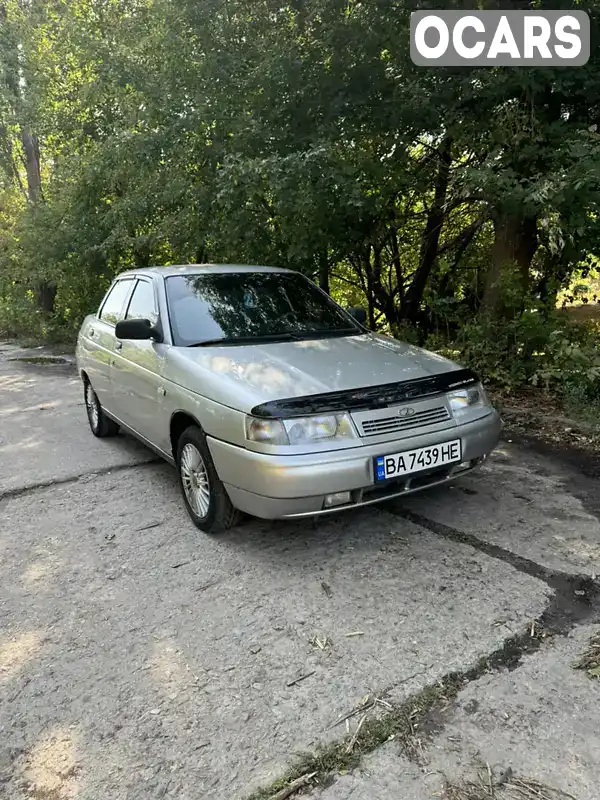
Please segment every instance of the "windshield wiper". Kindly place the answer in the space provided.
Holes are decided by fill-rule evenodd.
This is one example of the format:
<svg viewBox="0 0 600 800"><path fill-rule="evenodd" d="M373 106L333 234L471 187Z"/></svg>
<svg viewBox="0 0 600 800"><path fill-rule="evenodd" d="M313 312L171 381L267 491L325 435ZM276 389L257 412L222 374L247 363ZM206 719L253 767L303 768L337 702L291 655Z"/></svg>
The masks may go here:
<svg viewBox="0 0 600 800"><path fill-rule="evenodd" d="M278 333L252 336L234 337L224 337L211 339L188 345L190 347L200 347L216 345L233 345L258 344L266 342L291 341L304 341L313 338L318 338L342 336L355 335L360 335L361 330L349 328L307 330L294 332L286 331Z"/></svg>
<svg viewBox="0 0 600 800"><path fill-rule="evenodd" d="M238 337L224 337L206 340L193 344L187 346L192 347L199 347L215 345L232 345L255 344L271 341L283 341L296 340L301 337L291 332L282 332L277 334L262 335Z"/></svg>
<svg viewBox="0 0 600 800"><path fill-rule="evenodd" d="M307 339L314 337L330 337L354 335L360 335L361 331L353 328L339 328L335 329L321 329L300 331L296 334L298 338Z"/></svg>

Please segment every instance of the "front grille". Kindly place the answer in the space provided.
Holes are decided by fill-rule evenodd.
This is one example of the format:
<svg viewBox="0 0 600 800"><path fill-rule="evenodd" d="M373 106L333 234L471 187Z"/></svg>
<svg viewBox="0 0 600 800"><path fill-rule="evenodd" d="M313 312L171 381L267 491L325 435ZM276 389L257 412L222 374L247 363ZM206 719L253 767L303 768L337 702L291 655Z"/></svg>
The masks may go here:
<svg viewBox="0 0 600 800"><path fill-rule="evenodd" d="M371 419L361 421L360 426L361 436L364 437L396 433L445 422L450 419L450 414L446 406L441 406L419 411L409 417L404 417L397 414Z"/></svg>

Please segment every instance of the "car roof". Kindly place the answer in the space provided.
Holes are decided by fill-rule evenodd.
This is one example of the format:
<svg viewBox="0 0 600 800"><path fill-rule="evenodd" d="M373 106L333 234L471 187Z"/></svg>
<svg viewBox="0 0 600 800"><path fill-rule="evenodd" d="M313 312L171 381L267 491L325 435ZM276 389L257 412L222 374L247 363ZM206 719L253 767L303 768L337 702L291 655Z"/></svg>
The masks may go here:
<svg viewBox="0 0 600 800"><path fill-rule="evenodd" d="M218 264L211 263L207 264L197 264L162 266L155 266L146 268L129 270L118 275L119 280L121 278L144 275L148 277L159 276L165 277L180 275L195 275L205 273L266 273L270 272L277 273L288 273L293 271L288 269L268 266L239 265L235 264Z"/></svg>

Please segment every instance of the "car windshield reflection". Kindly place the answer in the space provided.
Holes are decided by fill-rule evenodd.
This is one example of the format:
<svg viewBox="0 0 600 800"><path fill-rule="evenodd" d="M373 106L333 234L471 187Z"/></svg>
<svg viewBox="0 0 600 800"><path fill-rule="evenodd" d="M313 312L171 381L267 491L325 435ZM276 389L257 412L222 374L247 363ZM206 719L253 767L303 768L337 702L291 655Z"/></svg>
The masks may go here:
<svg viewBox="0 0 600 800"><path fill-rule="evenodd" d="M353 319L305 277L297 273L273 272L239 273L214 273L167 277L166 281L167 297L174 342L177 346L241 345L271 341L301 340L331 336L351 336L364 332Z"/></svg>

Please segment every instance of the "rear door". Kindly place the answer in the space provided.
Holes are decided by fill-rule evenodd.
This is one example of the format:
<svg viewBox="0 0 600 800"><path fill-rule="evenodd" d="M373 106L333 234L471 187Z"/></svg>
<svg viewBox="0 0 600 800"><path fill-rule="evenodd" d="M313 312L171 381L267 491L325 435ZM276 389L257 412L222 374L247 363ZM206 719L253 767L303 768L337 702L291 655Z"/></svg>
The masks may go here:
<svg viewBox="0 0 600 800"><path fill-rule="evenodd" d="M123 422L150 442L164 449L166 434L160 431L159 420L159 410L162 398L160 391L162 387L163 355L166 345L156 343L152 340L117 340L115 353L113 379L115 406L115 412ZM139 277L129 300L124 319L148 319L154 325L160 325L154 281L145 277Z"/></svg>
<svg viewBox="0 0 600 800"><path fill-rule="evenodd" d="M111 380L111 370L115 351L116 339L114 331L116 323L122 319L132 289L135 282L132 278L124 278L114 282L105 296L98 313L95 317L90 317L83 332L83 345L85 349L85 365L90 382L100 401L101 405L109 411L113 411L114 401Z"/></svg>

